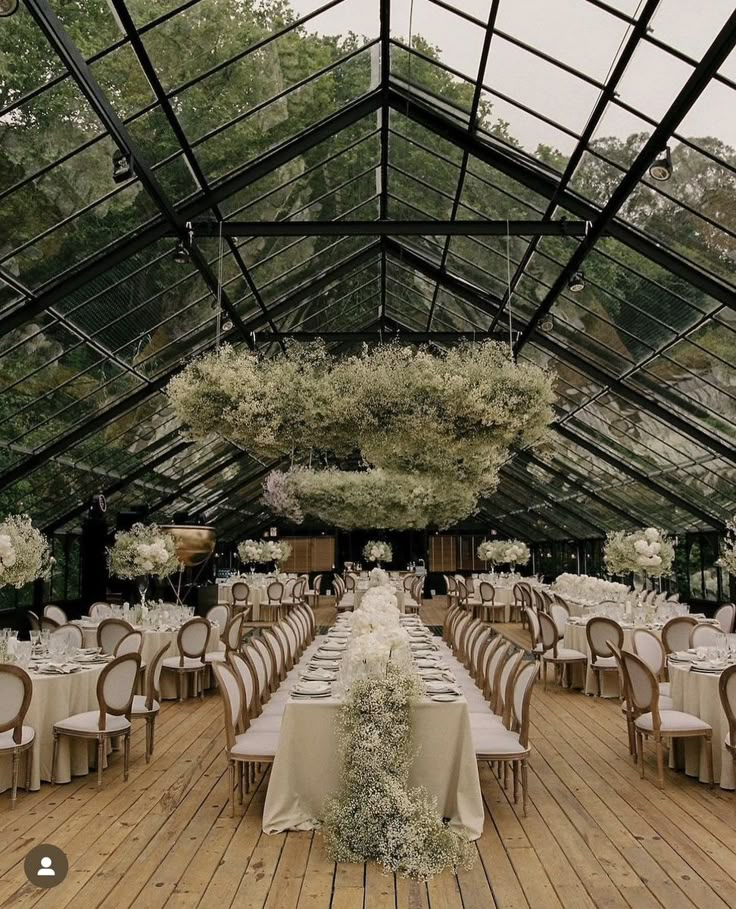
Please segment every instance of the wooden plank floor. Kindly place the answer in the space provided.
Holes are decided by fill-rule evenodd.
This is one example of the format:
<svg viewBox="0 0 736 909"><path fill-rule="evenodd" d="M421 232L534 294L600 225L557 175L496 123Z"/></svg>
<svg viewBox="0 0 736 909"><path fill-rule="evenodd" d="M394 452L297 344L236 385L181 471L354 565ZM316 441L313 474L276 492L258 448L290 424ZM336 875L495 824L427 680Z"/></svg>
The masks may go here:
<svg viewBox="0 0 736 909"><path fill-rule="evenodd" d="M547 909L671 909L725 909L736 905L736 796L668 771L663 793L654 784L653 754L647 756L649 776L642 782L628 755L624 723L618 704L551 687L545 695L539 687L534 696L529 815L525 818L486 764L480 770L487 817L474 868L455 877L446 873L426 885L386 876L375 866L334 865L325 856L321 836L306 831L266 837L260 830L267 778L261 778L240 816L232 819L226 809L226 784L220 699L213 694L201 702L165 703L157 729L156 753L148 767L142 758L143 734L134 735L130 780L123 784L120 755L114 756L99 792L90 777L28 795L20 792L17 810L10 812L8 792L0 796L0 907L147 909L194 909L200 907L259 909L485 909L489 907ZM60 846L70 858L70 871L63 885L41 892L26 882L22 862L29 849L44 841ZM443 603L435 600L424 607L422 616L430 624L441 624ZM518 627L499 626L499 630L522 643L526 640ZM322 608L318 619L327 625L335 615L333 608Z"/></svg>

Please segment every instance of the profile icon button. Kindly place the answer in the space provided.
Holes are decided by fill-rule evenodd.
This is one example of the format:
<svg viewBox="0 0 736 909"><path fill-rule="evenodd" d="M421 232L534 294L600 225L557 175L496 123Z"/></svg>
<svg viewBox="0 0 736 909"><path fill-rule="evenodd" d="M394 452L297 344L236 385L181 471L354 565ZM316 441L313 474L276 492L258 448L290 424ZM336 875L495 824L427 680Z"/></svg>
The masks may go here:
<svg viewBox="0 0 736 909"><path fill-rule="evenodd" d="M59 884L66 878L68 871L68 860L64 852L56 846L49 844L42 844L35 847L27 854L24 864L25 873L29 882L40 888L50 888Z"/></svg>

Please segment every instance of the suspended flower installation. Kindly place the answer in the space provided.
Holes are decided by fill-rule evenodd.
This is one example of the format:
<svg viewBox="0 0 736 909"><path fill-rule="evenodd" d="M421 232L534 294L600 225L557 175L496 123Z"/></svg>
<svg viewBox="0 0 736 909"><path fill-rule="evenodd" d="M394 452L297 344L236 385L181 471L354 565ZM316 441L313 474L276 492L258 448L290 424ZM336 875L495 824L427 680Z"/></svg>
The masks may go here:
<svg viewBox="0 0 736 909"><path fill-rule="evenodd" d="M0 524L0 587L11 586L19 589L31 582L48 575L53 561L49 544L46 538L37 528L33 527L30 517L26 515L9 515Z"/></svg>
<svg viewBox="0 0 736 909"><path fill-rule="evenodd" d="M273 474L265 481L265 498L273 511L299 523L308 514L342 527L419 528L432 524L445 527L475 512L479 497L496 490L499 468L511 448L542 443L552 417L553 392L551 374L532 364L514 365L505 346L491 342L460 345L444 354L397 344L364 347L360 354L344 358L332 357L320 341L307 345L290 345L287 356L267 358L228 347L195 360L167 386L175 411L194 439L217 433L259 459L289 458L292 471ZM340 460L357 453L368 470L346 471L319 467L328 456ZM369 513L359 514L346 497L355 495L369 506Z"/></svg>

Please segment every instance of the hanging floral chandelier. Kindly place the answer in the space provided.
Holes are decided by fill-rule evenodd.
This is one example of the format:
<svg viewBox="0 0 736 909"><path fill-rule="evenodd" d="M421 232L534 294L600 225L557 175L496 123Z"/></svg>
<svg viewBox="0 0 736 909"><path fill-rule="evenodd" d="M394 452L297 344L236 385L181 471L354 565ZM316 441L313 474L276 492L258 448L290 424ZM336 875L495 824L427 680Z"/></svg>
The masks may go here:
<svg viewBox="0 0 736 909"><path fill-rule="evenodd" d="M194 361L167 386L174 409L192 437L200 440L215 432L259 459L289 459L291 470L271 473L265 484L265 499L273 511L298 522L308 515L344 528L363 527L394 529L449 526L475 512L479 497L496 489L499 468L513 448L537 446L547 435L554 397L551 374L532 364L515 365L506 346L491 342L461 344L444 354L394 343L363 349L360 354L344 357L330 356L322 342L289 345L288 354L270 358L225 346ZM340 461L357 455L364 470L341 470L328 464L328 459Z"/></svg>

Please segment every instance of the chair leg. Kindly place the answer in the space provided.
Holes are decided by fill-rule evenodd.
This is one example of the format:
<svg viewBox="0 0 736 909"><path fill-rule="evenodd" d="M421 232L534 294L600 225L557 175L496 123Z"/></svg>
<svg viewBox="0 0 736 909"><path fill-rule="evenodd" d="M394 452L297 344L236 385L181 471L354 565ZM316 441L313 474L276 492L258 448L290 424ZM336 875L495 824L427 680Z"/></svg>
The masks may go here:
<svg viewBox="0 0 736 909"><path fill-rule="evenodd" d="M515 804L518 803L519 772L519 762L514 761L512 765L513 785L513 799Z"/></svg>
<svg viewBox="0 0 736 909"><path fill-rule="evenodd" d="M12 758L12 773L11 796L11 809L14 809L16 805L17 791L19 767L20 755L17 749L13 751Z"/></svg>
<svg viewBox="0 0 736 909"><path fill-rule="evenodd" d="M601 675L600 671L594 669L594 673L596 680L596 685L597 695L600 699L601 695Z"/></svg>
<svg viewBox="0 0 736 909"><path fill-rule="evenodd" d="M26 787L25 785L26 792L30 792L31 781L32 767L32 759L33 751L32 747L27 749L25 753L26 767Z"/></svg>
<svg viewBox="0 0 736 909"><path fill-rule="evenodd" d="M182 673L176 671L176 691L178 700L180 703L183 701L182 692Z"/></svg>
<svg viewBox="0 0 736 909"><path fill-rule="evenodd" d="M98 737L97 744L97 784L99 789L102 785L102 775L104 755L104 750L105 742L103 737Z"/></svg>
<svg viewBox="0 0 736 909"><path fill-rule="evenodd" d="M59 742L60 736L54 729L53 737L54 735L53 746L52 766L51 775L51 784L55 783L56 779L56 772L58 756Z"/></svg>
<svg viewBox="0 0 736 909"><path fill-rule="evenodd" d="M239 804L242 805L244 798L244 779L243 781L245 766L243 762L238 762L238 790Z"/></svg>
<svg viewBox="0 0 736 909"><path fill-rule="evenodd" d="M146 717L146 743L145 758L147 764L148 762L149 764L153 748L153 717Z"/></svg>
<svg viewBox="0 0 736 909"><path fill-rule="evenodd" d="M229 763L229 797L231 808L231 817L235 817L235 762L231 760Z"/></svg>
<svg viewBox="0 0 736 909"><path fill-rule="evenodd" d="M527 817L527 801L528 785L527 762L528 761L524 760L521 763L521 780L522 796L523 816Z"/></svg>
<svg viewBox="0 0 736 909"><path fill-rule="evenodd" d="M640 776L643 780L645 776L644 759L644 750L643 737L641 733L637 730L636 734L637 750L639 758L640 766Z"/></svg>
<svg viewBox="0 0 736 909"><path fill-rule="evenodd" d="M543 684L543 691L546 692L547 688L547 665L546 661L542 657L541 664L542 668Z"/></svg>
<svg viewBox="0 0 736 909"><path fill-rule="evenodd" d="M712 740L710 735L706 735L705 739L706 757L708 766L710 783L711 789L714 785L714 766L713 759Z"/></svg>
<svg viewBox="0 0 736 909"><path fill-rule="evenodd" d="M130 729L124 737L124 781L128 781L129 771L130 740Z"/></svg>
<svg viewBox="0 0 736 909"><path fill-rule="evenodd" d="M657 736L655 740L656 744L657 765L658 773L658 783L660 789L664 789L664 779L663 756L663 745L661 737Z"/></svg>

